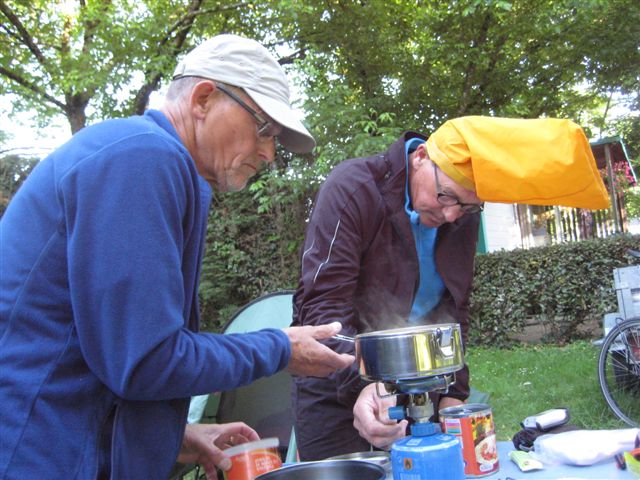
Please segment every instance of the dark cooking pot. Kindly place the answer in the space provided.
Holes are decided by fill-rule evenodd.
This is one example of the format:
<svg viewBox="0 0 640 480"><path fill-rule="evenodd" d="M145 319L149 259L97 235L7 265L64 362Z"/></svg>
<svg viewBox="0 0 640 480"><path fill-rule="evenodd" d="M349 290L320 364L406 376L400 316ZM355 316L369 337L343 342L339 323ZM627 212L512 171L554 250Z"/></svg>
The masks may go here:
<svg viewBox="0 0 640 480"><path fill-rule="evenodd" d="M370 332L356 335L355 344L360 376L370 381L393 382L404 379L418 379L436 375L449 374L461 369L464 364L460 324L448 323L450 324L435 324Z"/></svg>
<svg viewBox="0 0 640 480"><path fill-rule="evenodd" d="M299 463L284 467L258 476L255 480L298 480L302 479L307 480L383 480L387 477L385 470L382 466L362 460L324 460L313 462Z"/></svg>

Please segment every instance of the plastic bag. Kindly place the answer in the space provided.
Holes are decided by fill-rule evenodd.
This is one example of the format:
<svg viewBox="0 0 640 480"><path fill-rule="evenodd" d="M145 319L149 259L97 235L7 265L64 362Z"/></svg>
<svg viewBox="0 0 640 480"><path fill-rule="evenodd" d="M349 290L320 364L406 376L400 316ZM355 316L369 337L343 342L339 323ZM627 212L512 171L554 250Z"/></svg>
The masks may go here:
<svg viewBox="0 0 640 480"><path fill-rule="evenodd" d="M569 424L564 424L559 426L551 428L547 431L543 431L536 428L524 428L515 434L512 440L515 448L522 451L528 452L532 450L536 438L546 434L556 434L568 431L579 430L579 427Z"/></svg>
<svg viewBox="0 0 640 480"><path fill-rule="evenodd" d="M609 430L577 430L548 435L542 435L535 439L533 447L536 458L546 464L563 464L584 466L593 464L613 457L617 454L633 448L636 436L640 433L640 429L632 428L631 429Z"/></svg>

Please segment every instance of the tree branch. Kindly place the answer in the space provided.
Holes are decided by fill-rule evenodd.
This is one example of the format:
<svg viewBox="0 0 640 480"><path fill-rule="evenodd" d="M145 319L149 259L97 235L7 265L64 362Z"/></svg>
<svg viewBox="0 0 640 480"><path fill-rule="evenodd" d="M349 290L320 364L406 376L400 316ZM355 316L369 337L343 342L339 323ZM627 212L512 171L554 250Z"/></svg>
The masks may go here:
<svg viewBox="0 0 640 480"><path fill-rule="evenodd" d="M37 154L36 152L38 151L46 153L52 150L52 148L40 147L12 147L12 148L0 150L0 156L13 155Z"/></svg>
<svg viewBox="0 0 640 480"><path fill-rule="evenodd" d="M296 60L305 58L307 53L307 49L305 48L300 48L300 49L287 56L279 58L278 62L280 65L291 64Z"/></svg>
<svg viewBox="0 0 640 480"><path fill-rule="evenodd" d="M50 95L47 92L40 88L38 86L35 82L31 82L25 79L19 75L7 69L0 65L0 74L12 80L28 90L43 98L52 103L64 111L66 110L66 105Z"/></svg>
<svg viewBox="0 0 640 480"><path fill-rule="evenodd" d="M47 64L46 58L36 44L33 38L26 29L22 23L12 10L7 6L4 0L0 0L0 10L18 31L20 35L17 37L33 54L41 65L46 66Z"/></svg>
<svg viewBox="0 0 640 480"><path fill-rule="evenodd" d="M160 50L172 40L171 55L169 58L174 59L177 54L182 50L187 37L197 16L201 11L199 10L203 0L192 0L187 14L175 23L169 30L160 42ZM147 70L145 73L145 83L136 94L133 105L134 113L138 114L142 114L147 106L150 94L157 89L163 74L162 70L157 68L154 70ZM227 6L222 9L227 9L233 6ZM172 39L172 34L177 33ZM241 4L234 4L237 6Z"/></svg>
<svg viewBox="0 0 640 480"><path fill-rule="evenodd" d="M175 21L174 24L167 29L166 34L159 42L160 45L166 45L172 38L175 33L183 34L183 30L185 29L189 30L193 24L196 17L213 13L220 13L224 11L236 9L250 4L253 2L238 2L234 4L200 10L199 8L202 3L202 0L192 0L191 4L186 14L181 18Z"/></svg>
<svg viewBox="0 0 640 480"><path fill-rule="evenodd" d="M475 62L472 60L465 73L464 85L462 91L460 103L458 111L458 116L464 115L467 111L472 101L471 99L473 83L474 83L477 66ZM484 17L483 21L477 36L473 39L471 49L479 48L479 47L487 43L488 32L492 18L491 13L487 13Z"/></svg>
<svg viewBox="0 0 640 480"><path fill-rule="evenodd" d="M84 28L82 50L82 55L90 55L90 47L93 45L95 36L95 31L100 25L104 18L108 18L106 14L108 7L112 4L111 0L103 0L100 4L105 14L104 16L97 16L96 19L90 20L83 16L83 22ZM86 103L88 103L88 99L92 98L95 94L98 88L95 84L90 88L85 90ZM87 8L85 0L81 0L80 2L81 8L81 12Z"/></svg>

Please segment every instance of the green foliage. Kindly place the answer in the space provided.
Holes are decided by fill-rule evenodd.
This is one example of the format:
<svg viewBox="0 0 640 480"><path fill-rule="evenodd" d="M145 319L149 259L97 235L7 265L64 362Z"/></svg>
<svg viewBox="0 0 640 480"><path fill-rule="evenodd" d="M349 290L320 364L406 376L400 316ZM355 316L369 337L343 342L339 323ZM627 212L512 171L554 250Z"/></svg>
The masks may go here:
<svg viewBox="0 0 640 480"><path fill-rule="evenodd" d="M627 214L630 219L640 219L640 187L636 187L632 189L627 189L625 192L625 207Z"/></svg>
<svg viewBox="0 0 640 480"><path fill-rule="evenodd" d="M23 182L36 165L39 159L33 158L29 158L17 155L8 155L0 158L0 218L8 206L10 200Z"/></svg>
<svg viewBox="0 0 640 480"><path fill-rule="evenodd" d="M41 126L56 115L65 115L74 133L92 121L144 112L152 91L159 89L161 80L170 78L178 56L205 37L225 31L245 30L246 35L261 37L248 23L256 14L242 2L232 2L173 0L130 0L61 2L49 0L2 0L1 7L3 34L0 38L0 95L15 94L16 100L12 106L14 112L27 111L34 113Z"/></svg>
<svg viewBox="0 0 640 480"><path fill-rule="evenodd" d="M625 207L628 218L632 219L636 219L640 218L640 116L629 115L614 122L612 129L614 133L622 138L626 148L627 153L639 184L634 187L629 185L627 181L621 182L625 189L624 191ZM640 103L640 96L638 100Z"/></svg>
<svg viewBox="0 0 640 480"><path fill-rule="evenodd" d="M640 35L640 15L632 0L587 0L577 5L574 0L563 0L551 2L468 0L449 2L423 2L418 9L414 2L397 0L393 2L295 2L291 7L292 21L283 26L283 35L289 35L301 49L306 49L304 87L310 99L305 108L311 113L326 106L326 115L310 121L322 133L329 125L341 122L344 111L350 111L355 103L367 106L373 111L393 114L397 126L429 132L449 117L476 114L528 117L567 116L579 121L581 112L610 90L620 88L630 90L637 85L639 54L634 42ZM341 136L346 143L352 138L349 130L340 129L332 138L335 143ZM588 91L576 87L590 84ZM600 46L606 42L606 55ZM326 92L324 96L309 93Z"/></svg>
<svg viewBox="0 0 640 480"><path fill-rule="evenodd" d="M504 252L490 253L476 257L475 275L470 310L470 342L474 345L506 346L513 343L509 335L523 331L526 320L534 318L543 323L549 333L547 341L561 344L576 340L580 334L578 328L589 320L601 319L605 313L618 310L613 285L613 269L634 262L626 252L629 248L640 249L640 236L617 236L608 238Z"/></svg>
<svg viewBox="0 0 640 480"><path fill-rule="evenodd" d="M221 32L235 32L261 40L283 56L281 60L299 80L303 96L308 95L307 112L325 108L330 115L319 115L313 127L339 142L352 143L355 124L344 121L355 104L361 107L360 122L370 118L379 125L383 114L392 115L395 128L430 131L447 118L467 114L518 116L570 116L577 120L583 110L612 91L638 96L640 55L636 42L640 35L640 13L635 0L559 0L552 2L532 2L528 0L458 0L450 2L417 2L407 0L354 2L344 1L288 0L245 2L202 0L116 0L108 2L72 2L7 0L2 2L4 36L0 37L0 94L16 94L15 110L35 111L42 122L61 112L68 117L74 132L90 121L142 111L152 91L169 78L177 57L203 38ZM577 87L588 83L590 89L579 94ZM339 91L333 106L330 98L333 91Z"/></svg>
<svg viewBox="0 0 640 480"><path fill-rule="evenodd" d="M309 206L300 198L300 191L294 188L297 183L287 178L287 168L281 165L280 169L276 168L262 173L249 187L246 191L218 196L210 214L206 248L202 271L200 291L203 330L218 331L239 307L263 294L279 290L295 288L299 269L298 249L304 234L304 228Z"/></svg>

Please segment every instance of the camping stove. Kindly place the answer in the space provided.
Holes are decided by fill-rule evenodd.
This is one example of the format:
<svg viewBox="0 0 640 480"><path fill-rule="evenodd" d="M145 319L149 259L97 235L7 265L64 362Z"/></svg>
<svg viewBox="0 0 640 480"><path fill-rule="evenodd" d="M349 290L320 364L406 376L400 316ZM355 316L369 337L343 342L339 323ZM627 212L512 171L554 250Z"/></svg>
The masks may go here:
<svg viewBox="0 0 640 480"><path fill-rule="evenodd" d="M399 380L393 383L383 383L386 393L377 392L380 397L385 397L403 394L409 396L405 406L398 406L390 408L389 413L390 418L398 420L406 418L411 420L411 423L421 423L428 422L434 413L434 408L429 396L429 392L437 392L442 394L446 394L450 385L455 384L455 373L448 375L438 375L421 379L411 380Z"/></svg>
<svg viewBox="0 0 640 480"><path fill-rule="evenodd" d="M435 411L429 396L430 392L446 393L455 380L455 374L445 374L413 380L400 380L383 384L387 393L377 392L380 397L403 394L409 396L406 405L389 408L389 417L396 420L409 419L411 435L395 442L391 450L391 461L394 480L423 479L444 478L458 480L464 479L464 465L460 440L454 436L442 433L439 424L429 421Z"/></svg>
<svg viewBox="0 0 640 480"><path fill-rule="evenodd" d="M456 436L441 433L440 424L429 422L435 410L429 396L430 392L446 393L455 380L455 373L464 366L461 342L460 327L456 324L438 324L368 333L355 336L355 342L360 374L363 378L376 382L377 394L381 397L408 395L406 405L393 407L388 411L391 419L409 419L411 435L395 442L391 450L391 460L394 480L445 478L453 480L465 479L461 442ZM380 384L385 391L381 392Z"/></svg>

